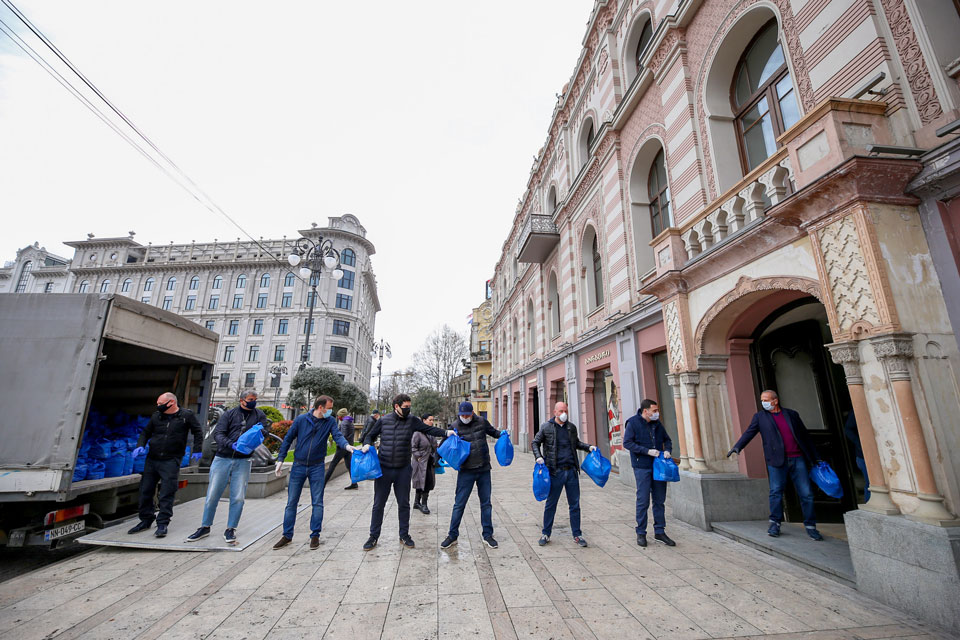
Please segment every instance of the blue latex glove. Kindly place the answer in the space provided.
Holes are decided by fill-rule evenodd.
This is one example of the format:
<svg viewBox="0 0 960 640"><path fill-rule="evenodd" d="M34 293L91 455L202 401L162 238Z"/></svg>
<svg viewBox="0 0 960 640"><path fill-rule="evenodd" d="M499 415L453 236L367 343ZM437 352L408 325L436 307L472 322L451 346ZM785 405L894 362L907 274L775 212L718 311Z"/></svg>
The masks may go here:
<svg viewBox="0 0 960 640"><path fill-rule="evenodd" d="M147 451L147 447L138 447L134 449L132 453L133 457L138 457L142 455L145 455Z"/></svg>
<svg viewBox="0 0 960 640"><path fill-rule="evenodd" d="M200 460L202 456L202 452L197 452L199 453L192 454L190 459L191 463L196 462Z"/></svg>
<svg viewBox="0 0 960 640"><path fill-rule="evenodd" d="M237 448L237 443L235 442L231 444L231 449L235 450L233 451L238 451Z"/></svg>

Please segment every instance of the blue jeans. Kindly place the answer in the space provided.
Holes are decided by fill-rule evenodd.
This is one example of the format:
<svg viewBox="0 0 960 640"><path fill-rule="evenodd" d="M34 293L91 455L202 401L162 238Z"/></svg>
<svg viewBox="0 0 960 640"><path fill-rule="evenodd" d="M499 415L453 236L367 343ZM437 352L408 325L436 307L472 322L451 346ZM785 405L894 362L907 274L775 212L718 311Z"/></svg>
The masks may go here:
<svg viewBox="0 0 960 640"><path fill-rule="evenodd" d="M858 468L862 473L865 480L865 494L864 503L868 502L870 498L869 483L869 479L866 464L864 458L857 457L855 461Z"/></svg>
<svg viewBox="0 0 960 640"><path fill-rule="evenodd" d="M635 531L639 535L647 535L648 511L652 497L654 521L654 534L665 534L665 500L667 489L667 482L654 480L652 467L648 469L640 468L633 468L636 481L636 518L637 526Z"/></svg>
<svg viewBox="0 0 960 640"><path fill-rule="evenodd" d="M816 528L816 521L814 511L814 500L809 477L809 470L803 457L794 457L786 459L786 465L779 467L768 466L769 485L770 521L779 524L784 520L783 507L783 492L789 475L799 496L805 527L810 528Z"/></svg>
<svg viewBox="0 0 960 640"><path fill-rule="evenodd" d="M482 535L484 539L493 536L491 492L492 488L490 468L485 470L469 471L462 470L458 472L454 506L452 512L448 535L455 540L459 535L459 528L465 508L475 484L481 508Z"/></svg>
<svg viewBox="0 0 960 640"><path fill-rule="evenodd" d="M247 486L252 466L252 459L237 459L215 456L209 470L209 483L203 513L201 527L212 527L220 497L229 482L229 507L227 528L235 529L239 523L243 508Z"/></svg>
<svg viewBox="0 0 960 640"><path fill-rule="evenodd" d="M579 538L582 534L580 526L580 487L577 469L557 469L550 471L550 491L546 501L544 510L542 534L547 536L551 535L555 516L561 492L565 489L569 510L569 517L572 535Z"/></svg>
<svg viewBox="0 0 960 640"><path fill-rule="evenodd" d="M325 483L325 470L323 462L310 465L294 462L289 476L288 497L283 520L283 536L292 540L297 513L297 508L304 484L309 477L312 508L310 525L311 529L310 537L318 537L321 531L323 515L323 495Z"/></svg>

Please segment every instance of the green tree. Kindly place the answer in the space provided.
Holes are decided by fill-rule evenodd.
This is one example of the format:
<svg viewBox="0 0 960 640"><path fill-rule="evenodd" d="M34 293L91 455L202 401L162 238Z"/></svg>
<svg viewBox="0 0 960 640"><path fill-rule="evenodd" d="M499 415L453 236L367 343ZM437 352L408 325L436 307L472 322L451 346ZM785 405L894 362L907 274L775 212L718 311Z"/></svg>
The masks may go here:
<svg viewBox="0 0 960 640"><path fill-rule="evenodd" d="M353 383L349 382L342 383L341 393L335 397L337 407L346 407L351 414L362 415L367 413L369 400L366 393L360 387Z"/></svg>
<svg viewBox="0 0 960 640"><path fill-rule="evenodd" d="M336 400L341 395L344 384L337 373L329 369L317 367L305 369L294 376L291 382L290 389L291 393L299 391L305 396L306 402L300 403L309 406L315 398L321 395L328 395Z"/></svg>
<svg viewBox="0 0 960 640"><path fill-rule="evenodd" d="M276 408L271 406L258 406L265 414L268 419L272 422L276 422L284 420L282 412Z"/></svg>
<svg viewBox="0 0 960 640"><path fill-rule="evenodd" d="M443 413L444 403L444 397L437 390L426 387L422 387L412 397L411 412L418 416L426 414L434 415L439 417Z"/></svg>

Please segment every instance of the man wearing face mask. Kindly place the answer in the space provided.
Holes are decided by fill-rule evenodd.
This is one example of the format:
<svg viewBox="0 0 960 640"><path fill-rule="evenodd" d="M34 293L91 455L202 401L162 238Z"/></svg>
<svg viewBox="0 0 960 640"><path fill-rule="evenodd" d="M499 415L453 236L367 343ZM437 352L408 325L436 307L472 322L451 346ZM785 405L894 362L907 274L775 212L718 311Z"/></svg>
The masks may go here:
<svg viewBox="0 0 960 640"><path fill-rule="evenodd" d="M642 547L647 547L646 535L648 516L647 512L652 498L653 506L655 540L670 547L677 545L665 532L665 501L668 482L653 480L653 462L662 452L664 457L668 459L672 457L672 442L660 420L659 406L654 400L646 399L641 402L637 415L628 418L625 428L623 447L631 453L631 460L636 482L636 522L637 544Z"/></svg>
<svg viewBox="0 0 960 640"><path fill-rule="evenodd" d="M532 443L533 450L537 464L546 464L550 475L550 491L545 504L543 519L542 535L539 541L541 547L549 542L561 491L565 491L567 497L571 530L575 542L581 547L588 547L580 528L580 492L579 477L580 467L576 451L581 450L589 452L595 450L595 446L587 445L579 440L577 426L568 420L568 408L565 402L557 402L554 408L554 416L540 427Z"/></svg>
<svg viewBox="0 0 960 640"><path fill-rule="evenodd" d="M761 437L768 471L770 512L769 536L776 537L780 536L783 517L783 492L789 475L799 497L806 531L809 537L816 541L822 541L823 537L816 528L813 493L809 477L810 466L820 461L819 456L804 424L796 411L780 407L777 392L765 389L761 395L762 410L754 415L749 426L727 455L739 454L759 431Z"/></svg>
<svg viewBox="0 0 960 640"><path fill-rule="evenodd" d="M252 466L251 455L236 450L236 444L242 434L256 424L265 424L267 418L263 411L256 408L258 394L254 389L250 389L242 392L240 405L227 411L220 417L213 434L217 449L209 471L209 481L200 528L188 537L187 541L196 541L208 536L214 520L220 497L229 483L230 500L227 527L223 535L226 542L233 545L237 544L236 531L242 513L247 485Z"/></svg>
<svg viewBox="0 0 960 640"><path fill-rule="evenodd" d="M272 548L279 549L292 542L298 505L304 484L309 478L312 506L310 544L310 550L318 549L323 515L323 496L326 479L324 469L328 437L332 436L338 447L351 455L354 450L337 426L337 421L332 415L333 399L325 395L318 398L311 413L298 416L291 425L280 447L276 465L276 475L280 477L284 459L296 439L295 457L288 484L288 499L284 514L282 538Z"/></svg>
<svg viewBox="0 0 960 640"><path fill-rule="evenodd" d="M493 535L491 491L492 489L490 455L487 437L498 438L500 434L488 421L474 413L472 402L460 402L458 410L459 421L456 431L460 438L470 443L470 454L461 464L458 473L455 497L448 534L441 544L441 548L446 549L456 543L464 510L474 487L476 485L481 508L482 539L487 546L495 549L499 546Z"/></svg>
<svg viewBox="0 0 960 640"><path fill-rule="evenodd" d="M365 454L379 436L381 442L378 452L382 475L374 481L374 501L371 518L370 535L362 549L370 550L375 547L381 532L384 510L391 488L397 498L400 542L410 549L416 545L409 534L410 496L412 474L411 457L412 449L411 445L413 432L420 432L429 436L440 437L454 435L454 431L446 431L426 425L418 418L410 415L411 399L408 394L399 394L393 400L393 411L385 415L373 425L364 438L362 450Z"/></svg>
<svg viewBox="0 0 960 640"><path fill-rule="evenodd" d="M134 534L150 529L156 516L157 527L154 535L158 538L166 537L171 519L175 495L177 490L181 460L189 448L186 443L188 435L192 434L192 461L198 460L201 456L203 433L195 413L178 406L176 396L168 391L157 398L157 409L152 415L149 423L140 434L137 447L133 452L134 457L147 453L140 482L139 515L141 521L127 532ZM159 514L155 512L154 501L156 491Z"/></svg>

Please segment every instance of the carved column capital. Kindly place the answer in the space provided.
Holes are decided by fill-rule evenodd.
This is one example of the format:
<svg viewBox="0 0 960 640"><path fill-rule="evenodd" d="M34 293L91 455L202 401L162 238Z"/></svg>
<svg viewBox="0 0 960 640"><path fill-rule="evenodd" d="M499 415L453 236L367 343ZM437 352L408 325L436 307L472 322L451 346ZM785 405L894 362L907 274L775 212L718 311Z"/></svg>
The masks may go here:
<svg viewBox="0 0 960 640"><path fill-rule="evenodd" d="M907 381L911 379L909 364L914 355L913 342L913 334L907 333L893 333L875 337L869 339L878 358L882 363L891 381Z"/></svg>
<svg viewBox="0 0 960 640"><path fill-rule="evenodd" d="M691 373L683 373L679 375L683 386L686 392L686 397L691 398L697 398L697 391L700 379L700 374L696 371Z"/></svg>
<svg viewBox="0 0 960 640"><path fill-rule="evenodd" d="M862 385L863 381L861 369L859 349L859 342L855 341L843 341L825 345L829 351L833 362L843 366L845 373L846 381L848 385Z"/></svg>
<svg viewBox="0 0 960 640"><path fill-rule="evenodd" d="M681 398L681 391L680 374L667 374L666 376L668 383L672 390L674 398Z"/></svg>

